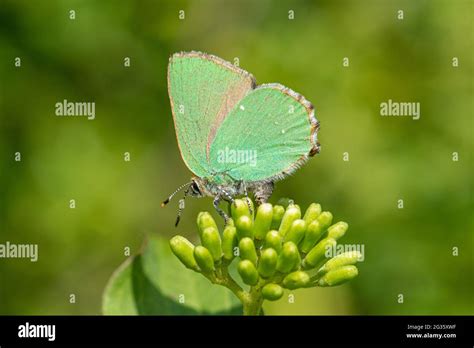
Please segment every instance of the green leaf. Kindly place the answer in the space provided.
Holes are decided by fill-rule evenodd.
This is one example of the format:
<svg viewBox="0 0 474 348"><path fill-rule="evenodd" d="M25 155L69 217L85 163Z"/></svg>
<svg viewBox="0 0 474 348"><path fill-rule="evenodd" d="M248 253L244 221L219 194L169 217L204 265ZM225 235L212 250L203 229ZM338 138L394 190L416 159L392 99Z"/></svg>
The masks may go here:
<svg viewBox="0 0 474 348"><path fill-rule="evenodd" d="M103 295L103 314L108 315L199 315L203 314L238 315L242 314L242 305L230 290L212 283L201 275L184 267L172 253L167 240L156 237L150 237L149 241L141 254L126 260L114 273L108 283ZM185 301L180 304L180 299Z"/></svg>

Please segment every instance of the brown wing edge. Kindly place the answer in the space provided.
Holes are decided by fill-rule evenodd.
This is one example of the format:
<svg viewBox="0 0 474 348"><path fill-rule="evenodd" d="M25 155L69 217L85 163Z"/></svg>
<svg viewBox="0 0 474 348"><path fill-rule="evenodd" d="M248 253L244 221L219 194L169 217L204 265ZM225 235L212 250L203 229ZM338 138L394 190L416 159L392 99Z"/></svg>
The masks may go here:
<svg viewBox="0 0 474 348"><path fill-rule="evenodd" d="M193 175L198 176L197 174L193 172L183 156L183 154L180 143L178 139L176 124L176 118L174 110L175 110L174 104L170 89L170 66L175 58L190 57L195 57L208 60L220 65L230 70L251 80L251 90L256 87L256 81L254 76L250 73L217 56L197 51L191 51L187 52L183 51L181 52L177 52L170 56L168 64L167 75L167 85L168 94L170 101L173 120L175 127L175 133L181 157L190 171Z"/></svg>

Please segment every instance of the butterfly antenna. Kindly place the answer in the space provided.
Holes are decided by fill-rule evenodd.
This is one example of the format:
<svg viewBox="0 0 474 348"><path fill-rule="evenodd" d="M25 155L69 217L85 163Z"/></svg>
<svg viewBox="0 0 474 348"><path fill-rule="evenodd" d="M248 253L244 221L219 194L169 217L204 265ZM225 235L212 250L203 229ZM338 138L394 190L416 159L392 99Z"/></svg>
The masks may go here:
<svg viewBox="0 0 474 348"><path fill-rule="evenodd" d="M177 227L180 221L181 216L182 212L185 208L185 200L189 192L189 187L185 192L183 198L179 200L179 208L175 224L175 227Z"/></svg>
<svg viewBox="0 0 474 348"><path fill-rule="evenodd" d="M162 207L166 206L175 195L181 190L185 187L190 185L193 182L189 182L187 183L186 183L177 188L168 198L161 203L161 207Z"/></svg>

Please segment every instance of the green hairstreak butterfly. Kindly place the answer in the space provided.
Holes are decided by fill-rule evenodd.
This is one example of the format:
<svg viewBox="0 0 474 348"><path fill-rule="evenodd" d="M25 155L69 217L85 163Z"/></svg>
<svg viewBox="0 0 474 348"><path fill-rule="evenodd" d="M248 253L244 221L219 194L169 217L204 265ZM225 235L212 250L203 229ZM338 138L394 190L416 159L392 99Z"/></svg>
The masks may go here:
<svg viewBox="0 0 474 348"><path fill-rule="evenodd" d="M179 210L176 225L184 208L184 199L188 196L202 197L209 196L214 198L214 207L226 221L228 216L218 207L221 200L232 202L235 196L253 193L257 204L265 203L273 192L274 183L293 173L306 162L308 158L318 153L320 148L317 138L319 123L315 117L313 105L301 95L278 83L256 85L255 77L246 71L218 57L199 52L193 51L176 53L170 57L168 68L168 89L178 144L183 160L193 174L191 181L181 186L163 202L162 206L166 205L177 192L185 188L184 195L179 204Z"/></svg>

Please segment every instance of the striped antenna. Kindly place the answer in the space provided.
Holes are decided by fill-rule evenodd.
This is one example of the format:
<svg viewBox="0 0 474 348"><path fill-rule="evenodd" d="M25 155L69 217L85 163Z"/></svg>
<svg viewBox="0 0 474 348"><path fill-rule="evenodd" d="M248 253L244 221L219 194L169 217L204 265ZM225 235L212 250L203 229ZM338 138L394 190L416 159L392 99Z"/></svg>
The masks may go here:
<svg viewBox="0 0 474 348"><path fill-rule="evenodd" d="M173 197L181 190L185 187L190 185L191 183L192 185L192 181L187 183L186 183L177 188L168 198L161 203L161 207L163 207L168 204Z"/></svg>

